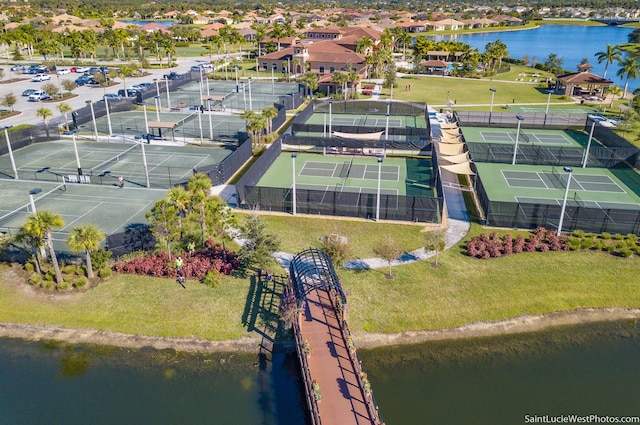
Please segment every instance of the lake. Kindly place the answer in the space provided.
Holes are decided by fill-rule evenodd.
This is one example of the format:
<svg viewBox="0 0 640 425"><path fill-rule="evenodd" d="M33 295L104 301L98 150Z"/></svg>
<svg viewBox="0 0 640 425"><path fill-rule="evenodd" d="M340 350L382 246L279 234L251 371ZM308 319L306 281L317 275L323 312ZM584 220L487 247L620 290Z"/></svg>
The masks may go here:
<svg viewBox="0 0 640 425"><path fill-rule="evenodd" d="M438 424L511 425L525 422L524 415L567 414L640 415L637 399L640 390L640 325L636 320L558 328L542 332L496 337L445 341L359 351L384 421L389 425ZM0 425L57 423L72 424L154 424L305 425L305 409L295 355L276 353L272 362L261 362L254 354L189 354L150 350L133 350L107 347L73 346L61 343L42 343L0 338Z"/></svg>
<svg viewBox="0 0 640 425"><path fill-rule="evenodd" d="M493 32L431 37L437 40L447 40L454 39L472 46L483 52L487 43L499 40L506 44L510 58L523 59L525 55L529 55L531 61L536 58L536 62L543 62L552 52L563 59L563 68L573 71L577 71L577 66L585 57L593 67L592 72L602 76L604 72L605 63L598 64L595 53L606 50L607 44L616 45L628 42L628 35L634 30L630 28L611 26L579 26L557 25L543 25L534 29L498 32ZM615 63L608 66L607 77L623 88L625 81L615 75L619 69ZM630 81L629 86L630 92L638 86L638 81Z"/></svg>

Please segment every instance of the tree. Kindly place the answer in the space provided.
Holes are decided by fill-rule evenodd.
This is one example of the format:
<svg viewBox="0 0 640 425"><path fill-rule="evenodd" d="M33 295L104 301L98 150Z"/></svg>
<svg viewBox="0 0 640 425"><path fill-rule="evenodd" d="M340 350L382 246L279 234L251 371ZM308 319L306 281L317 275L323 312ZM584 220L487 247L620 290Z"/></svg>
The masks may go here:
<svg viewBox="0 0 640 425"><path fill-rule="evenodd" d="M551 53L545 60L544 64L547 71L554 74L558 74L562 72L563 68L562 69L563 62L562 58L557 55L558 54Z"/></svg>
<svg viewBox="0 0 640 425"><path fill-rule="evenodd" d="M46 211L39 211L28 218L27 221L32 220L33 222L31 227L40 237L44 239L44 244L49 248L50 258L55 271L56 279L56 283L60 284L63 280L53 243L53 229L64 226L64 220L56 213L44 210Z"/></svg>
<svg viewBox="0 0 640 425"><path fill-rule="evenodd" d="M623 92L621 88L618 86L614 84L615 85L610 86L607 90L611 96L611 101L609 107L613 107L614 99L615 101L616 96L620 96Z"/></svg>
<svg viewBox="0 0 640 425"><path fill-rule="evenodd" d="M263 268L272 263L274 259L273 255L279 248L279 242L274 235L268 233L266 225L257 214L254 213L249 215L245 223L240 229L240 234L244 242L243 247L239 254L239 258L245 270L252 267Z"/></svg>
<svg viewBox="0 0 640 425"><path fill-rule="evenodd" d="M630 79L637 79L640 75L640 62L638 61L638 57L632 56L626 56L623 60L618 62L618 64L620 67L616 75L622 78L625 78L625 84L624 89L622 95L623 100L626 96L629 80Z"/></svg>
<svg viewBox="0 0 640 425"><path fill-rule="evenodd" d="M77 87L74 81L69 79L65 79L61 81L61 84L63 88L66 92L70 94L76 87L77 89Z"/></svg>
<svg viewBox="0 0 640 425"><path fill-rule="evenodd" d="M191 200L190 194L181 186L173 186L169 191L167 195L167 201L171 204L176 208L176 212L178 219L179 224L180 238L184 237L183 230L183 219L186 215L188 211Z"/></svg>
<svg viewBox="0 0 640 425"><path fill-rule="evenodd" d="M40 88L52 98L56 98L59 93L59 87L52 83L46 83Z"/></svg>
<svg viewBox="0 0 640 425"><path fill-rule="evenodd" d="M300 78L300 81L304 83L306 88L309 90L308 95L311 96L311 95L314 91L318 89L318 76L314 73L310 71L306 71Z"/></svg>
<svg viewBox="0 0 640 425"><path fill-rule="evenodd" d="M195 173L190 179L187 184L191 197L191 209L190 213L200 225L201 233L201 245L204 247L206 230L206 202L211 186L211 181L207 175L202 173Z"/></svg>
<svg viewBox="0 0 640 425"><path fill-rule="evenodd" d="M91 252L97 250L101 241L105 238L105 234L92 224L84 224L73 228L67 240L67 243L76 254L81 251L85 251L85 261L87 268L87 275L91 280L94 276L91 259Z"/></svg>
<svg viewBox="0 0 640 425"><path fill-rule="evenodd" d="M273 132L272 123L273 118L277 117L278 113L278 110L273 106L266 106L262 112L262 114L268 121L268 132L271 133Z"/></svg>
<svg viewBox="0 0 640 425"><path fill-rule="evenodd" d="M611 64L622 59L620 50L619 50L618 46L612 46L611 44L607 44L605 51L601 51L594 53L599 63L605 62L605 67L603 75L603 78L607 79L606 78L608 67Z"/></svg>
<svg viewBox="0 0 640 425"><path fill-rule="evenodd" d="M128 65L121 65L118 69L118 74L122 80L123 82L125 97L128 97L128 92L127 88L126 79L134 74L136 70L134 66Z"/></svg>
<svg viewBox="0 0 640 425"><path fill-rule="evenodd" d="M64 102L56 106L56 109L64 116L64 120L66 131L69 131L69 128L68 113L73 111L73 109L68 103Z"/></svg>
<svg viewBox="0 0 640 425"><path fill-rule="evenodd" d="M35 227L37 223L33 220L27 220L24 225L20 229L16 237L16 241L19 243L24 243L30 246L31 248L37 274L42 274L38 252L43 250L44 240L41 234L40 229Z"/></svg>
<svg viewBox="0 0 640 425"><path fill-rule="evenodd" d="M391 267L392 261L399 257L401 253L400 248L396 244L394 240L390 235L386 235L385 238L376 245L373 250L375 255L376 255L383 259L387 263L389 267L389 271L386 277L393 278Z"/></svg>
<svg viewBox="0 0 640 425"><path fill-rule="evenodd" d="M150 229L155 239L164 246L170 259L171 257L171 244L179 235L177 228L178 217L176 207L164 199L155 202L154 207L145 215L150 224Z"/></svg>
<svg viewBox="0 0 640 425"><path fill-rule="evenodd" d="M48 127L49 119L53 114L48 108L42 107L36 111L36 116L42 118L45 125L45 128L46 132L48 138L49 136L49 131Z"/></svg>
<svg viewBox="0 0 640 425"><path fill-rule="evenodd" d="M443 251L446 246L446 229L440 229L425 233L426 244L425 242L425 249L428 251L435 251L436 255L434 267L439 267L438 260L439 252Z"/></svg>
<svg viewBox="0 0 640 425"><path fill-rule="evenodd" d="M336 234L332 234L321 237L321 247L327 254L330 258L333 264L337 267L342 267L351 254L351 247L347 238Z"/></svg>
<svg viewBox="0 0 640 425"><path fill-rule="evenodd" d="M17 97L13 92L9 92L0 98L0 103L1 105L9 108L12 113L14 111L13 107L17 102Z"/></svg>

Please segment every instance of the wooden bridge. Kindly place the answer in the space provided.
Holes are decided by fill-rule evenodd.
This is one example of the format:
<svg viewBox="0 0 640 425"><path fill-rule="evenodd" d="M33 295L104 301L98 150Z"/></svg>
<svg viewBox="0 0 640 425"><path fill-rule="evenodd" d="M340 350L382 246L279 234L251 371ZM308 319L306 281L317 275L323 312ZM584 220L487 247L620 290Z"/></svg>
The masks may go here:
<svg viewBox="0 0 640 425"><path fill-rule="evenodd" d="M346 318L347 309L346 298L328 256L323 251L310 249L300 253L293 258L289 270L289 289L294 296L296 313L293 323L299 360L304 381L312 425L348 425L352 424L383 425L378 410L367 376L364 372L352 341Z"/></svg>
<svg viewBox="0 0 640 425"><path fill-rule="evenodd" d="M591 18L591 20L606 24L612 26L625 25L623 24L639 22L640 20L636 18L628 18L612 16L608 16L610 17Z"/></svg>

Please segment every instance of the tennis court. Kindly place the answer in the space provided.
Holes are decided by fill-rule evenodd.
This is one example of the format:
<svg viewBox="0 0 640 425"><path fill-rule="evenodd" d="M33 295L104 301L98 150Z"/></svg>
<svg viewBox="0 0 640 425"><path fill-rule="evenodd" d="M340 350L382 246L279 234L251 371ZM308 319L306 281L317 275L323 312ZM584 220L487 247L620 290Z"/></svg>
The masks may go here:
<svg viewBox="0 0 640 425"><path fill-rule="evenodd" d="M304 188L327 191L358 193L377 193L379 175L381 193L388 194L418 196L434 196L435 191L431 184L432 176L431 161L423 159L387 157L379 165L376 157L354 156L324 156L320 154L300 153L295 160L295 169L296 188ZM293 187L293 162L291 156L285 153L280 155L259 181L258 186L289 188Z"/></svg>
<svg viewBox="0 0 640 425"><path fill-rule="evenodd" d="M509 164L487 163L475 163L483 183L484 189L491 201L514 202L522 199L539 200L552 200L545 204L562 202L568 179L570 174L560 168L548 166L524 165L513 166ZM633 209L640 208L640 192L633 189L640 187L637 176L635 181L629 181L634 177L629 174L623 174L604 168L577 168L573 167L571 175L571 182L569 186L569 198L574 199L579 199L586 205L632 205Z"/></svg>
<svg viewBox="0 0 640 425"><path fill-rule="evenodd" d="M76 143L78 155L76 160L73 140L63 140L29 145L13 152L19 178L29 180L62 182L63 177L66 181L108 185L114 184L121 175L129 185L146 188L145 157L150 186L158 188L168 188L176 184L184 183L192 176L194 168L200 168L216 164L231 153L233 149L221 147L173 146L133 143L101 143L79 139ZM8 154L0 157L0 176L13 177L12 167ZM78 161L83 175L79 178Z"/></svg>
<svg viewBox="0 0 640 425"><path fill-rule="evenodd" d="M330 122L332 126L363 127L373 127L384 128L387 124L387 116L378 114L343 114L336 111L329 118L329 113L312 113L304 124L326 125ZM389 115L389 128L427 128L427 123L424 116L411 116Z"/></svg>
<svg viewBox="0 0 640 425"><path fill-rule="evenodd" d="M554 130L533 130L521 128L519 132L513 128L466 127L462 130L466 142L471 143L483 143L514 145L518 135L518 143L524 146L529 145L556 147L569 147L586 146L587 135L576 131Z"/></svg>
<svg viewBox="0 0 640 425"><path fill-rule="evenodd" d="M145 215L153 206L156 200L166 197L166 190L138 189L132 186L121 188L116 185L104 186L73 184L59 184L51 182L17 181L5 180L0 187L0 195L3 200L0 210L0 230L11 235L15 234L33 212L29 195L31 190L37 212L46 210L55 212L63 218L65 226L54 233L54 242L57 249L70 251L65 242L71 229L82 224L94 224L107 235L121 232L148 224Z"/></svg>

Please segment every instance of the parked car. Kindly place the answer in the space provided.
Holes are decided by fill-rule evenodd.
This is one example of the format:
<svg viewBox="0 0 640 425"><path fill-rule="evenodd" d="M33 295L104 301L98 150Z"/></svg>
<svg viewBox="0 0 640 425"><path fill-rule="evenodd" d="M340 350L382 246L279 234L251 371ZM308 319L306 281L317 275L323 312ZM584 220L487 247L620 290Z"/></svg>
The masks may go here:
<svg viewBox="0 0 640 425"><path fill-rule="evenodd" d="M16 64L10 68L11 71L18 72L24 72L29 68L24 65L20 64Z"/></svg>
<svg viewBox="0 0 640 425"><path fill-rule="evenodd" d="M123 97L136 97L139 92L140 91L131 88L127 88L126 91L126 95L124 89L119 89L118 92L118 96Z"/></svg>
<svg viewBox="0 0 640 425"><path fill-rule="evenodd" d="M613 127L617 125L617 122L615 122L601 115L593 114L589 114L588 116L592 121L597 122L602 126L605 127Z"/></svg>
<svg viewBox="0 0 640 425"><path fill-rule="evenodd" d="M51 76L47 74L40 73L33 76L31 79L32 82L39 82L49 80L51 79Z"/></svg>
<svg viewBox="0 0 640 425"><path fill-rule="evenodd" d="M37 102L50 99L52 98L45 92L41 90L37 90L28 97L28 101L33 102Z"/></svg>
<svg viewBox="0 0 640 425"><path fill-rule="evenodd" d="M70 70L68 69L61 69L57 71L57 75L65 75L70 74Z"/></svg>
<svg viewBox="0 0 640 425"><path fill-rule="evenodd" d="M40 74L44 73L49 72L49 68L43 65L32 65L27 68L26 73L33 74Z"/></svg>
<svg viewBox="0 0 640 425"><path fill-rule="evenodd" d="M82 86L89 83L89 82L93 81L93 77L91 76L83 75L79 77L73 82L77 85L75 86Z"/></svg>
<svg viewBox="0 0 640 425"><path fill-rule="evenodd" d="M164 80L165 79L172 80L176 80L181 79L181 75L176 72L171 72L168 74L163 75Z"/></svg>
<svg viewBox="0 0 640 425"><path fill-rule="evenodd" d="M148 85L137 84L129 87L129 88L140 92L144 92L152 89L152 85L146 86Z"/></svg>
<svg viewBox="0 0 640 425"><path fill-rule="evenodd" d="M152 82L141 82L143 83L139 83L135 86L138 86L143 87L144 90L150 90L154 88L155 86L156 85Z"/></svg>
<svg viewBox="0 0 640 425"><path fill-rule="evenodd" d="M34 93L34 92L39 91L36 89L27 89L22 92L22 96L26 96L27 97Z"/></svg>
<svg viewBox="0 0 640 425"><path fill-rule="evenodd" d="M117 100L122 99L122 98L123 97L118 94L110 93L108 93L103 96L103 99L108 99L109 101L113 100Z"/></svg>

